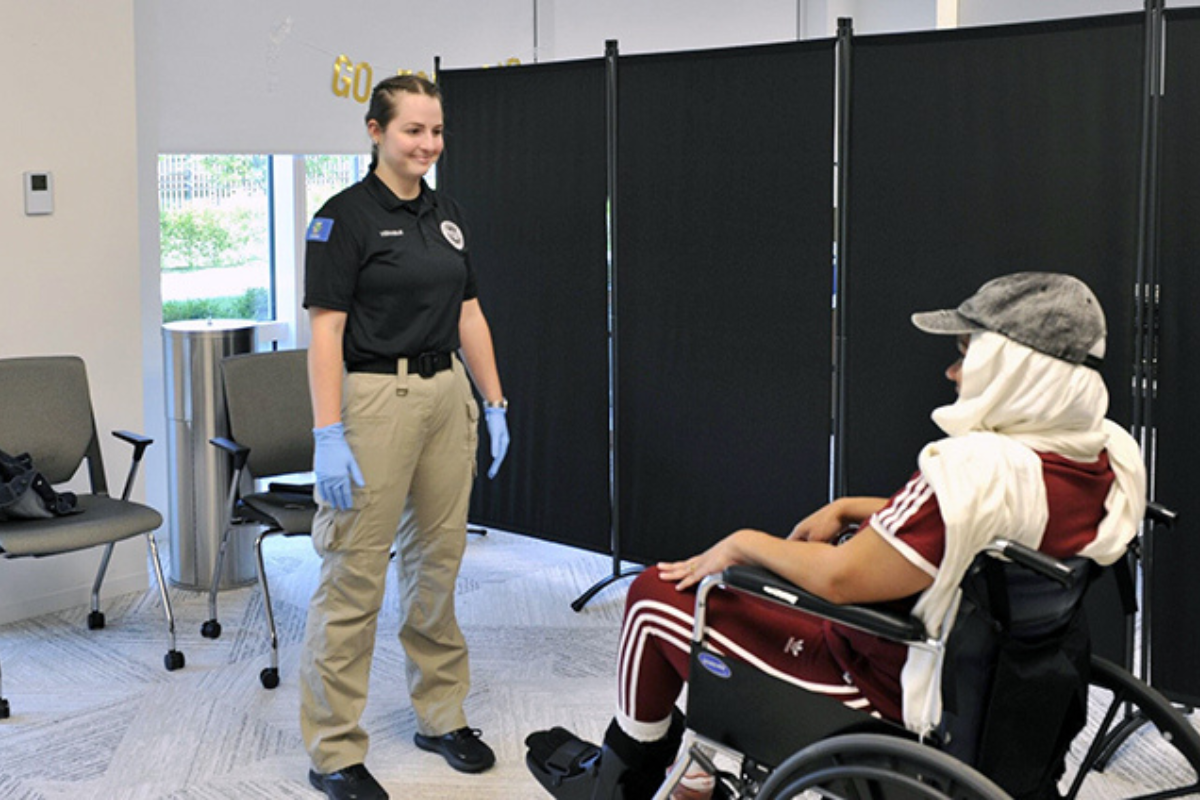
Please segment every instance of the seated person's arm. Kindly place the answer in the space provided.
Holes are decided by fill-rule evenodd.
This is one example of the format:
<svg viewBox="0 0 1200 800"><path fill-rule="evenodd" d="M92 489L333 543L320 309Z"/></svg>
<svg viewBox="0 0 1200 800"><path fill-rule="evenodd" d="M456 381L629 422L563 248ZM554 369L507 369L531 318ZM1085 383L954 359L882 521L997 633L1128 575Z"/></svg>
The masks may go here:
<svg viewBox="0 0 1200 800"><path fill-rule="evenodd" d="M886 506L889 498L879 497L842 497L822 507L805 518L794 527L788 538L792 540L831 542L852 526L861 525L872 515Z"/></svg>
<svg viewBox="0 0 1200 800"><path fill-rule="evenodd" d="M883 602L912 596L929 587L934 578L908 560L871 527L866 526L844 544L836 546L821 541L785 540L761 531L745 529L734 532L703 553L685 561L658 564L663 580L676 581L680 590L696 585L705 575L717 573L732 565L761 566L823 599L839 604Z"/></svg>

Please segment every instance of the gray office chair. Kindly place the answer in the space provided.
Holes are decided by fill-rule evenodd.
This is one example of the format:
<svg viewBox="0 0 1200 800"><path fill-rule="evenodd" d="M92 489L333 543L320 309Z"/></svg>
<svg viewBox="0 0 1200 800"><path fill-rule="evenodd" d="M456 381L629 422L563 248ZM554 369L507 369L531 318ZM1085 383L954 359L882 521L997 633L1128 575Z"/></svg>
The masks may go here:
<svg viewBox="0 0 1200 800"><path fill-rule="evenodd" d="M64 483L73 477L86 458L91 493L76 492L81 513L58 518L0 520L0 554L9 559L50 556L100 546L105 547L91 591L91 610L87 619L88 629L103 629L106 620L99 606L99 593L115 543L140 534L145 536L167 622L169 648L163 662L169 672L184 667L184 655L176 649L174 619L153 533L164 521L156 510L129 500L141 458L153 440L127 431L114 431L114 435L134 446L130 468L120 500L109 496L84 361L73 356L0 359L0 449L13 454L30 453L37 469L53 485ZM9 705L0 696L0 718L9 716Z"/></svg>
<svg viewBox="0 0 1200 800"><path fill-rule="evenodd" d="M251 525L262 528L254 543L257 571L270 639L270 666L261 670L260 680L265 689L274 689L279 683L278 639L262 552L263 539L273 534L309 535L317 507L310 486L269 482L274 478L310 472L313 461L312 410L307 377L307 350L291 350L238 355L225 358L221 363L230 437L216 437L210 442L230 455L232 467L225 524L209 595L210 617L200 629L204 638L219 638L222 629L217 614L218 585L230 538L236 529ZM266 491L243 491L253 481L267 481Z"/></svg>

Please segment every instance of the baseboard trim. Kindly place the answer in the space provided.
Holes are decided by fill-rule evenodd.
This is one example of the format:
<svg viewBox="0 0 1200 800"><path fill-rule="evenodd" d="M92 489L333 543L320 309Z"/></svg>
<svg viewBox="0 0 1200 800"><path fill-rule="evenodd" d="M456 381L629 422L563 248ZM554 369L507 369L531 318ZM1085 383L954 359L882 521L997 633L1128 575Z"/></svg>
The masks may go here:
<svg viewBox="0 0 1200 800"><path fill-rule="evenodd" d="M69 586L48 594L24 598L0 605L0 625L81 606L89 607L91 600L91 583L85 585ZM146 572L121 576L106 576L101 592L102 611L105 600L119 595L146 591L148 587Z"/></svg>

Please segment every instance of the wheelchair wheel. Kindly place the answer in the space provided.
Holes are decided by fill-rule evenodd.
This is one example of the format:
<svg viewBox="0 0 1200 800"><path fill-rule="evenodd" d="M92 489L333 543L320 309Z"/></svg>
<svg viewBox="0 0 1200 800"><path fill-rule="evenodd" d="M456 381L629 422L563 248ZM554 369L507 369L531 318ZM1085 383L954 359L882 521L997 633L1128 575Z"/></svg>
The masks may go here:
<svg viewBox="0 0 1200 800"><path fill-rule="evenodd" d="M875 734L849 734L822 740L789 757L765 780L757 800L791 800L795 798L821 798L829 800L1011 800L1010 796L977 771L949 756L928 746L894 736Z"/></svg>
<svg viewBox="0 0 1200 800"><path fill-rule="evenodd" d="M1091 662L1091 684L1111 693L1097 730L1078 766L1071 785L1064 797L1071 800L1077 797L1090 774L1104 772L1125 741L1141 729L1153 727L1158 732L1144 731L1148 735L1157 736L1152 750L1163 760L1140 765L1139 771L1151 771L1143 782L1147 784L1147 793L1130 796L1131 800L1146 800L1200 795L1200 735L1185 716L1163 695L1119 666L1093 655ZM1172 779L1193 781L1179 786L1166 786Z"/></svg>

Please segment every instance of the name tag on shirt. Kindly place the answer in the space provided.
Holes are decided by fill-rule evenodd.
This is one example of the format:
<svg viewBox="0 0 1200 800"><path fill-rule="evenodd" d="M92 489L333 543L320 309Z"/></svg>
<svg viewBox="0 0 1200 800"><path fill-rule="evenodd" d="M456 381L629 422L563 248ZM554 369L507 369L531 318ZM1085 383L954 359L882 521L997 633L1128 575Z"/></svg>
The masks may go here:
<svg viewBox="0 0 1200 800"><path fill-rule="evenodd" d="M308 228L306 236L306 241L311 241L328 242L334 223L334 220L329 218L314 217Z"/></svg>

